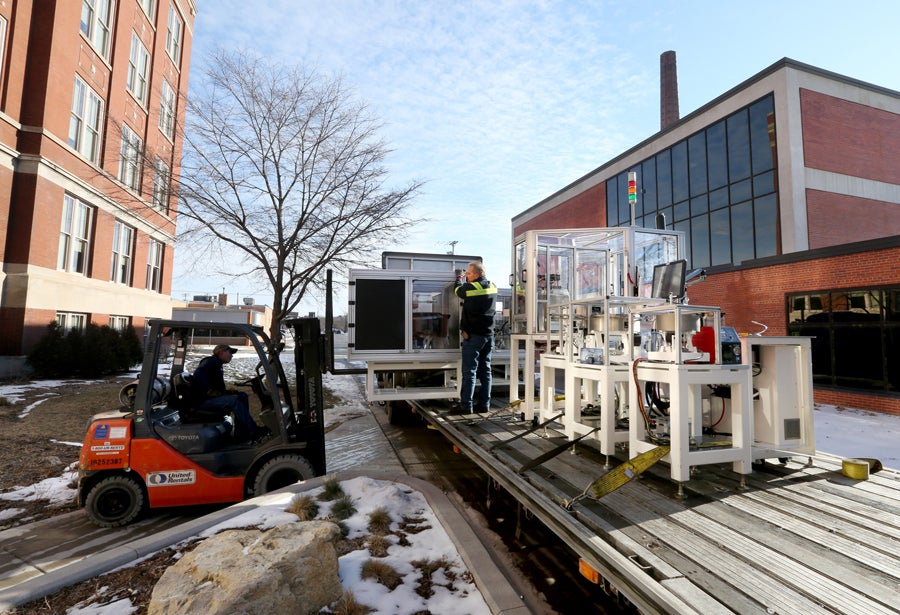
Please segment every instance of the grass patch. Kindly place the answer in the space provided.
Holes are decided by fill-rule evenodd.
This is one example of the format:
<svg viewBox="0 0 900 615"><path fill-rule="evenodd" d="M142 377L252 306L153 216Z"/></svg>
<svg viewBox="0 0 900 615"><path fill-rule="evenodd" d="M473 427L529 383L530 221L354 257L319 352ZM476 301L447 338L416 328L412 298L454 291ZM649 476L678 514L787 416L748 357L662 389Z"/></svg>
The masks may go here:
<svg viewBox="0 0 900 615"><path fill-rule="evenodd" d="M331 511L331 516L336 519L342 521L348 519L356 513L357 511L352 498L348 495L344 494L337 499L332 506Z"/></svg>
<svg viewBox="0 0 900 615"><path fill-rule="evenodd" d="M364 579L372 579L388 588L392 591L402 583L402 576L391 566L385 562L369 559L363 565L361 571L361 577Z"/></svg>
<svg viewBox="0 0 900 615"><path fill-rule="evenodd" d="M329 477L323 484L323 489L317 498L322 501L332 501L344 496L344 492L339 481L333 477Z"/></svg>
<svg viewBox="0 0 900 615"><path fill-rule="evenodd" d="M369 518L367 527L370 532L377 535L385 535L390 533L390 527L392 520L388 511L384 508L378 508L369 513Z"/></svg>
<svg viewBox="0 0 900 615"><path fill-rule="evenodd" d="M392 544L390 540L386 536L375 534L368 536L366 542L366 546L371 556L377 558L382 558L388 556L388 550Z"/></svg>
<svg viewBox="0 0 900 615"><path fill-rule="evenodd" d="M315 519L319 511L319 507L313 497L308 494L298 494L293 497L285 511L291 513L298 515L299 521L309 521Z"/></svg>
<svg viewBox="0 0 900 615"><path fill-rule="evenodd" d="M358 602L353 593L349 590L345 590L341 598L331 606L331 612L340 615L366 615L375 611L374 609Z"/></svg>

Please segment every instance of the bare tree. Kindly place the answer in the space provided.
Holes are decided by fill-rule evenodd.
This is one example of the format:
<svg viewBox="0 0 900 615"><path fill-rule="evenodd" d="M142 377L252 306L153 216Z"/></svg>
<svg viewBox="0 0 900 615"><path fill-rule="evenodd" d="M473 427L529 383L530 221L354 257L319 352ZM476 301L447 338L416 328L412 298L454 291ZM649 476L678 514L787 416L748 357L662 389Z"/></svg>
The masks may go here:
<svg viewBox="0 0 900 615"><path fill-rule="evenodd" d="M179 245L186 239L220 252L233 262L219 262L223 272L258 278L270 286L274 297L271 337L279 341L281 320L296 308L305 295L322 284L326 267L340 273L390 243L396 243L417 220L411 219L408 211L422 183L413 181L401 189L385 189L387 147L377 134L381 126L364 105L351 97L339 79L326 78L301 66L275 65L245 53L218 52L209 64L199 93L188 98L181 174L173 178L179 199Z"/></svg>

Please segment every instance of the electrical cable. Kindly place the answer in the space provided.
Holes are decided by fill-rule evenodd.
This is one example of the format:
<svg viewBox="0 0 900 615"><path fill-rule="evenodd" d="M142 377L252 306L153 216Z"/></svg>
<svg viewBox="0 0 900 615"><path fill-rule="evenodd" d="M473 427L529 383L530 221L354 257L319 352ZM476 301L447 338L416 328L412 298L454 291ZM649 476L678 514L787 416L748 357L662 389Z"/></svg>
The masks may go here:
<svg viewBox="0 0 900 615"><path fill-rule="evenodd" d="M644 422L647 437L653 444L660 444L661 440L651 431L651 422L644 404L643 395L637 395L639 408ZM643 361L648 361L644 358L638 358L634 360L632 368L633 377L635 385L638 391L641 389L637 373L638 364Z"/></svg>

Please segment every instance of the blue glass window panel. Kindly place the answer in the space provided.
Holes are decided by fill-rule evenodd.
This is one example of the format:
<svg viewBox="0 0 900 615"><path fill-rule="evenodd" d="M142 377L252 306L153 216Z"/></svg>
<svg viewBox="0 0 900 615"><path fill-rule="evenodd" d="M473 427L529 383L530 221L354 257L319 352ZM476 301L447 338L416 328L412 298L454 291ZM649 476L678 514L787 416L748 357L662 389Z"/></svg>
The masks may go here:
<svg viewBox="0 0 900 615"><path fill-rule="evenodd" d="M707 192L707 179L705 134L701 132L692 136L688 140L688 151L690 186L690 196L693 197Z"/></svg>
<svg viewBox="0 0 900 615"><path fill-rule="evenodd" d="M709 209L708 204L708 198L706 194L704 194L691 199L690 204L690 215L693 217L707 213Z"/></svg>
<svg viewBox="0 0 900 615"><path fill-rule="evenodd" d="M752 185L750 179L735 183L730 186L730 202L735 203L741 202L748 200L752 197Z"/></svg>
<svg viewBox="0 0 900 615"><path fill-rule="evenodd" d="M729 205L729 190L727 186L726 187L720 188L709 193L709 210L716 210L725 207Z"/></svg>
<svg viewBox="0 0 900 615"><path fill-rule="evenodd" d="M760 258L777 255L777 232L778 228L777 219L777 202L775 193L755 199L754 204L754 214L756 249L756 257Z"/></svg>
<svg viewBox="0 0 900 615"><path fill-rule="evenodd" d="M730 212L726 209L722 209L710 213L711 266L731 263L731 243L730 220Z"/></svg>
<svg viewBox="0 0 900 615"><path fill-rule="evenodd" d="M691 246L692 258L691 263L693 268L710 266L709 229L709 217L707 213L706 215L691 218Z"/></svg>
<svg viewBox="0 0 900 615"><path fill-rule="evenodd" d="M725 122L721 121L707 129L706 134L708 179L709 189L712 190L725 186L728 182L727 163L727 156L725 132Z"/></svg>
<svg viewBox="0 0 900 615"><path fill-rule="evenodd" d="M661 209L669 206L673 203L672 198L671 165L671 157L669 149L656 155L657 183L657 194L658 208Z"/></svg>
<svg viewBox="0 0 900 615"><path fill-rule="evenodd" d="M677 203L689 197L688 184L688 173L687 146L686 142L682 141L671 148L672 162L672 178L673 200Z"/></svg>
<svg viewBox="0 0 900 615"><path fill-rule="evenodd" d="M775 132L773 98L769 96L750 106L749 110L753 173L757 174L775 167Z"/></svg>
<svg viewBox="0 0 900 615"><path fill-rule="evenodd" d="M776 188L775 183L775 175L774 171L769 171L753 177L753 195L758 197L770 193L775 192Z"/></svg>
<svg viewBox="0 0 900 615"><path fill-rule="evenodd" d="M747 116L747 110L743 109L729 117L726 122L727 128L728 161L729 167L729 182L735 182L750 177L750 149L749 132Z"/></svg>
<svg viewBox="0 0 900 615"><path fill-rule="evenodd" d="M731 226L732 260L733 264L739 264L746 260L750 260L754 258L754 249L753 216L752 203L748 201L731 207Z"/></svg>
<svg viewBox="0 0 900 615"><path fill-rule="evenodd" d="M656 167L656 162L655 158L650 158L642 163L641 167L640 178L642 183L638 185L639 200L643 200L643 211L648 212L655 212L657 208L657 190Z"/></svg>

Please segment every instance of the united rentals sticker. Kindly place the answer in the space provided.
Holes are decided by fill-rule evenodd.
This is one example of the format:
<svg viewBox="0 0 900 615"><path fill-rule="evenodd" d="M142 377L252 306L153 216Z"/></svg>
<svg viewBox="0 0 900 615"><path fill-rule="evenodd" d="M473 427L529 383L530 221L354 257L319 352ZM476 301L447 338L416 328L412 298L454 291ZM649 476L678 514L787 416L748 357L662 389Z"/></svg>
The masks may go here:
<svg viewBox="0 0 900 615"><path fill-rule="evenodd" d="M192 484L196 482L196 474L194 470L182 470L178 471L154 472L148 474L146 481L149 486L167 486Z"/></svg>
<svg viewBox="0 0 900 615"><path fill-rule="evenodd" d="M117 454L125 450L125 445L112 445L108 442L106 442L102 445L92 445L90 449L93 452L100 455L106 455Z"/></svg>

